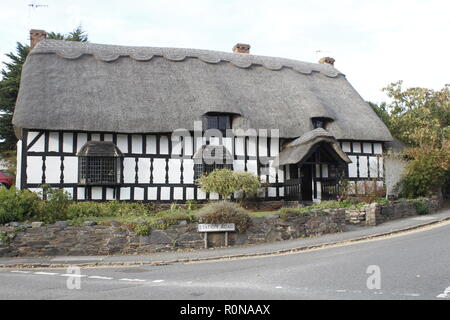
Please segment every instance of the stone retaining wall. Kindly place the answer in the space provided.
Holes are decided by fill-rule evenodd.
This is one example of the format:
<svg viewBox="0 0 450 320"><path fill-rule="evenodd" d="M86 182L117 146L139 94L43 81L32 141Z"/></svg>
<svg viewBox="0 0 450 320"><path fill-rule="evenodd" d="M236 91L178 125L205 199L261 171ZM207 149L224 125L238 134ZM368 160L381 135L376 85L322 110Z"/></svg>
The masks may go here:
<svg viewBox="0 0 450 320"><path fill-rule="evenodd" d="M346 222L350 224L374 226L388 221L418 215L414 201L419 201L425 204L429 209L431 214L441 207L440 201L436 198L428 198L430 199L410 200L399 200L391 202L388 204L373 203L369 205L364 206L358 210L359 209L346 209Z"/></svg>
<svg viewBox="0 0 450 320"><path fill-rule="evenodd" d="M71 226L63 220L52 225L45 225L41 222L34 222L30 225L22 225L18 223L11 223L0 227L0 256L44 256L67 255L101 255L124 254L144 254L156 252L199 249L204 247L203 234L197 233L197 224L182 220L165 230L152 230L149 236L140 236L127 226L112 222L108 225L97 225L91 222L86 222L84 226ZM360 208L316 210L304 214L288 213L282 218L277 214L267 215L262 218L253 218L250 228L244 233L229 233L229 245L244 244L251 244L278 241L337 232L346 231L346 224L371 225L376 225L389 220L397 219L418 214L413 201L396 201L386 205L375 203ZM208 235L209 246L219 246L224 245L224 233L212 233ZM437 198L420 200L429 207L431 212L437 210L440 204Z"/></svg>
<svg viewBox="0 0 450 320"><path fill-rule="evenodd" d="M0 227L0 233L8 236L10 240L0 240L0 256L24 256L89 255L134 254L143 254L155 252L180 250L199 249L204 247L203 234L197 232L197 223L189 224L183 220L165 230L152 230L149 236L139 236L126 226L112 225L95 225L91 223L85 226L69 226L66 222L62 221L55 224L46 226L41 223L34 223L28 226L22 226L15 224ZM276 215L269 215L264 218L253 219L251 227L244 233L229 233L229 245L291 239L300 237L341 231L345 226L345 210L330 210L328 214L310 213L303 215L292 214L283 219ZM224 244L224 233L217 233L208 235L210 246L220 246Z"/></svg>

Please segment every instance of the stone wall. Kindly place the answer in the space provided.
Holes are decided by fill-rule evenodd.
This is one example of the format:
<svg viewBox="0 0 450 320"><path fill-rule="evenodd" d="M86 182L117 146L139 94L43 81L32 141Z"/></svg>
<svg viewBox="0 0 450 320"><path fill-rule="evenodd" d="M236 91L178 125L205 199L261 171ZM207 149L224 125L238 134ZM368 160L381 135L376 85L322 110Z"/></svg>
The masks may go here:
<svg viewBox="0 0 450 320"><path fill-rule="evenodd" d="M127 226L112 222L107 225L97 225L92 222L85 222L85 226L71 226L64 220L51 225L44 225L40 222L34 222L30 225L22 225L18 223L11 223L0 227L0 256L44 256L67 255L101 255L124 254L144 254L165 251L200 249L204 247L204 241L203 234L197 232L197 224L182 220L164 230L152 230L148 236L140 236ZM253 218L250 228L245 233L229 233L229 245L250 244L278 241L345 231L347 224L369 225L373 226L391 220L417 215L413 201L403 200L384 205L375 203L360 208L315 210L304 214L289 213L281 217L277 214L267 215L261 218ZM209 233L208 238L208 246L223 246L225 241L224 233ZM437 198L420 200L430 208L430 212L437 210L440 204Z"/></svg>
<svg viewBox="0 0 450 320"><path fill-rule="evenodd" d="M197 223L189 224L183 220L165 230L154 230L147 236L139 236L126 226L114 224L110 225L97 225L90 223L84 226L69 226L66 222L62 221L52 225L42 225L42 223L35 223L26 226L15 223L0 227L0 233L7 236L10 240L5 240L5 236L0 238L0 256L44 256L67 255L101 255L124 254L145 254L154 252L197 249L204 248L204 241L203 234L197 232ZM275 241L342 231L345 226L345 210L328 210L327 214L314 212L303 215L291 214L283 219L276 215L269 215L264 218L253 219L251 227L244 233L229 233L229 245ZM224 244L224 233L214 233L208 235L210 246L220 246Z"/></svg>
<svg viewBox="0 0 450 320"><path fill-rule="evenodd" d="M373 226L392 220L418 215L414 201L418 201L416 200L398 200L385 204L374 203L364 206L359 209L354 208L352 209L346 209L346 214L345 218L347 223L352 224ZM441 204L437 197L432 198L417 200L423 203L429 207L430 212L434 212L440 208Z"/></svg>

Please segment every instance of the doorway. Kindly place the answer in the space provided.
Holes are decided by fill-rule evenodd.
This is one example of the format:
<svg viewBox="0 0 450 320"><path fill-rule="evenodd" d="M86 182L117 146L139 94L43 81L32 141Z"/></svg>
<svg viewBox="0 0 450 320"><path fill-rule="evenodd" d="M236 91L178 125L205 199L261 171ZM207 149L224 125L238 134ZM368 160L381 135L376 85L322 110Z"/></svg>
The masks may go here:
<svg viewBox="0 0 450 320"><path fill-rule="evenodd" d="M313 191L312 187L313 175L312 169L313 171L313 165L311 164L303 164L300 169L300 179L301 193L301 197L302 201L313 201Z"/></svg>

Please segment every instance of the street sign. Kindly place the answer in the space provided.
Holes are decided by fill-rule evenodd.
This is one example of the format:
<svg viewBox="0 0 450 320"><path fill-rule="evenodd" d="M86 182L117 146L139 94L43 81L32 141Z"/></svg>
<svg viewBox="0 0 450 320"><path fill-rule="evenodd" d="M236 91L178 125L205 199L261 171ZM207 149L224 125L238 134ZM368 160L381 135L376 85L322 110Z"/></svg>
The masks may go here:
<svg viewBox="0 0 450 320"><path fill-rule="evenodd" d="M229 223L227 224L198 224L198 232L231 232L235 231L235 224L233 223Z"/></svg>

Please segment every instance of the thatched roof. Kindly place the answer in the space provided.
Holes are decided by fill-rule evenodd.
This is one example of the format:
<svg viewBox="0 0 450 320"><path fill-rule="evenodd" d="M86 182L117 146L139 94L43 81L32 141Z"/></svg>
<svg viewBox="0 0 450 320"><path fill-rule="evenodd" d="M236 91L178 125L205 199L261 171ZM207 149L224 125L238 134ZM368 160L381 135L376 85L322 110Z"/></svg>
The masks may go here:
<svg viewBox="0 0 450 320"><path fill-rule="evenodd" d="M242 54L190 49L115 46L65 41L43 40L31 51L23 68L22 81L13 121L16 127L34 129L97 131L133 133L170 132L179 128L193 129L194 121L199 119L207 112L227 112L242 115L241 121L237 121L243 128L268 129L280 129L280 137L298 137L312 129L310 117L327 117L335 120L326 128L338 139L347 139L389 141L391 136L387 128L338 70L329 65L302 62L288 59Z"/></svg>
<svg viewBox="0 0 450 320"><path fill-rule="evenodd" d="M352 162L348 156L341 149L338 141L334 138L332 134L321 128L317 128L304 134L302 136L287 144L275 159L273 163L274 167L290 164L295 164L305 160L314 146L321 142L329 144L332 149L336 154L338 158L343 162L350 163Z"/></svg>

